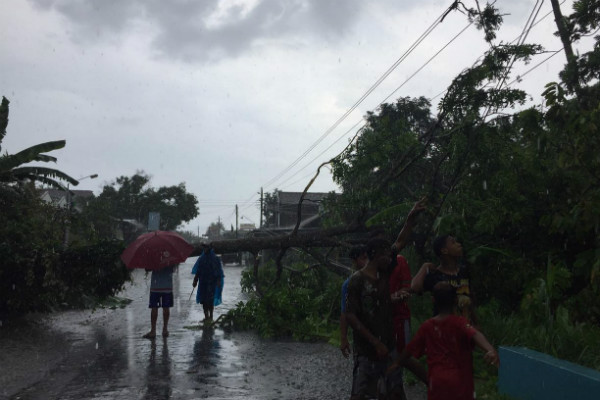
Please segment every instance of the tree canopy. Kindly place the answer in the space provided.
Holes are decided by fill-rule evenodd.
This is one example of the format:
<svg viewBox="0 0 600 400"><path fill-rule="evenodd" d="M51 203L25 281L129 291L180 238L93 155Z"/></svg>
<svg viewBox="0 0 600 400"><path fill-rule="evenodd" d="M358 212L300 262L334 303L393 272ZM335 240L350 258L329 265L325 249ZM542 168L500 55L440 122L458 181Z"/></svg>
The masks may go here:
<svg viewBox="0 0 600 400"><path fill-rule="evenodd" d="M579 307L583 304L597 304L600 297L600 244L598 237L600 218L600 138L598 130L600 55L600 36L595 36L593 49L572 59L567 53L567 62L557 81L546 85L543 103L525 107L528 94L512 86L511 73L515 61L528 63L532 57L544 53L540 45L493 43L495 32L500 27L501 15L491 4L483 10L468 10L469 17L483 30L491 47L474 66L466 69L454 79L435 110L426 98L401 98L366 115L366 124L344 151L330 162L335 180L342 189L342 194L326 203L329 229L304 237L296 234L219 244L223 249L281 249L276 261L281 272L281 257L289 247L327 247L342 245L347 234L381 224L391 233L397 233L410 206L423 195L429 198L429 212L421 221L414 238L421 261L430 261L434 258L428 243L436 234L453 233L465 243L480 301L495 300L508 310L531 307L527 300L539 295L534 304L544 304L550 314L567 307L575 319L599 321L599 307ZM574 13L564 18L568 42L595 34L599 22L598 1L575 1Z"/></svg>
<svg viewBox="0 0 600 400"><path fill-rule="evenodd" d="M107 236L112 229L115 222L125 220L134 220L147 227L149 212L160 212L160 221L159 230L174 230L184 222L190 221L198 215L198 202L195 195L187 192L184 183L171 186L162 186L156 189L150 185L151 177L143 172L139 172L130 177L124 176L117 177L114 182L104 186L102 192L94 199L90 203L88 207L88 213L98 226L98 229L104 230Z"/></svg>
<svg viewBox="0 0 600 400"><path fill-rule="evenodd" d="M439 233L455 233L466 243L483 300L494 298L510 308L517 307L531 283L549 270L557 271L552 305L568 300L579 304L599 297L600 249L598 230L600 219L600 160L599 109L600 37L596 35L593 49L568 62L558 81L546 85L543 103L516 112L511 110L523 105L527 94L506 84L514 60L527 60L544 49L536 45L492 45L481 61L455 78L435 111L425 98L402 98L393 104L383 104L376 113L368 113L365 127L352 145L333 161L334 180L344 189L339 202L331 205L338 222L358 217L369 222L384 223L392 229L398 229L398 219L404 215L409 204L424 195L430 198L430 214L422 232L428 239ZM574 13L566 18L570 41L593 33L598 27L598 2L577 1ZM432 258L422 242L418 249L423 258ZM574 307L572 311L580 317L586 312ZM594 318L600 318L600 313L596 309Z"/></svg>

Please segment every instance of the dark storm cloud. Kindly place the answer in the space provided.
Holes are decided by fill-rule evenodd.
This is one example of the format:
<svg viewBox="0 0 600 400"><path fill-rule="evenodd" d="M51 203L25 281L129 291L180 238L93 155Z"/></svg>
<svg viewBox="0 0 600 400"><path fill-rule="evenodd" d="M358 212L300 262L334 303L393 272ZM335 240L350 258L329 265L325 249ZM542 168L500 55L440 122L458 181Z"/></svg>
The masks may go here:
<svg viewBox="0 0 600 400"><path fill-rule="evenodd" d="M134 22L146 22L153 26L156 35L152 41L158 51L166 56L191 61L216 59L237 56L261 41L282 40L299 37L309 37L330 41L339 40L354 23L365 3L359 0L260 0L252 9L240 4L229 2L230 6L223 9L218 0L168 0L104 0L100 1L78 0L29 0L44 10L53 9L67 18L75 27L73 34L76 41L94 41L104 36L118 35L133 26ZM214 18L215 14L219 15L218 19Z"/></svg>

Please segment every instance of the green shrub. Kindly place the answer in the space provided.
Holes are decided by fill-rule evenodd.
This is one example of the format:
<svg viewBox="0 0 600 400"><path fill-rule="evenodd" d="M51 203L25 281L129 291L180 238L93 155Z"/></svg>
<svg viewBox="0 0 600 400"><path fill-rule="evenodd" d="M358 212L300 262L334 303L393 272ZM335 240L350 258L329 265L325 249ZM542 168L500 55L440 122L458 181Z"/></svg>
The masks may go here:
<svg viewBox="0 0 600 400"><path fill-rule="evenodd" d="M12 187L0 186L0 272L0 317L36 311L46 311L63 307L86 307L93 306L99 301L115 294L129 278L129 274L119 259L124 245L120 242L99 242L84 246L72 247L63 252L64 226L64 211L45 204L40 200L36 192L26 187Z"/></svg>
<svg viewBox="0 0 600 400"><path fill-rule="evenodd" d="M64 302L74 306L81 306L77 300L86 296L99 299L105 299L109 296L113 296L122 289L124 284L131 279L129 272L119 258L124 249L124 244L120 241L101 241L92 245L70 248L61 254L59 266L55 272L55 278L62 282L69 289L65 295Z"/></svg>
<svg viewBox="0 0 600 400"><path fill-rule="evenodd" d="M242 275L242 290L251 294L248 301L238 303L235 309L231 310L225 318L234 328L242 330L251 329L256 330L262 337L292 337L297 340L331 339L337 335L340 310L340 294L342 278L329 272L322 268L313 268L309 269L303 264L294 264L291 269L303 272L291 272L285 269L280 280L274 284L276 270L274 263L270 262L260 268L259 273L259 285L262 291L262 297L252 291L255 282L252 270L245 270Z"/></svg>

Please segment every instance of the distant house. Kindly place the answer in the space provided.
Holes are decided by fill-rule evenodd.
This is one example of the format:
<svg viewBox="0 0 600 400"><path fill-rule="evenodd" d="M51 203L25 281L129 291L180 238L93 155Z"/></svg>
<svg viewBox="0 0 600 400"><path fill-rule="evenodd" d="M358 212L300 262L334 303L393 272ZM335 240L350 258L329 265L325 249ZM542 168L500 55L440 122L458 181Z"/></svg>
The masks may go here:
<svg viewBox="0 0 600 400"><path fill-rule="evenodd" d="M39 189L41 199L47 203L51 204L59 208L66 208L68 202L67 191L58 189ZM70 197L72 205L72 209L81 212L83 208L93 196L93 191L89 190L70 190Z"/></svg>
<svg viewBox="0 0 600 400"><path fill-rule="evenodd" d="M239 226L239 231L242 232L249 232L255 229L256 229L256 227L254 223L241 223Z"/></svg>
<svg viewBox="0 0 600 400"><path fill-rule="evenodd" d="M297 221L298 204L301 198L302 192L292 192L276 191L276 204L267 205L267 207L274 207L274 210L268 210L274 214L274 226L271 227L286 229L293 229ZM320 217L321 205L321 201L331 193L309 192L305 196L302 205L301 228L318 228L321 224Z"/></svg>

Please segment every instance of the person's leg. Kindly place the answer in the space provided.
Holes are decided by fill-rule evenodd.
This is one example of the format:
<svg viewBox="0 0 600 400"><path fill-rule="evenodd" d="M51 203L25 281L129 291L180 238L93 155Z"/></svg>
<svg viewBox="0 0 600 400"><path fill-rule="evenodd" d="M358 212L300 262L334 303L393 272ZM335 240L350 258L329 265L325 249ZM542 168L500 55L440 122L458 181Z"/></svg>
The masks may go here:
<svg viewBox="0 0 600 400"><path fill-rule="evenodd" d="M203 303L203 307L204 317L205 315L204 321L209 321L210 317L209 313L209 309L207 303Z"/></svg>
<svg viewBox="0 0 600 400"><path fill-rule="evenodd" d="M151 307L151 331L146 334L142 337L151 339L155 337L156 335L156 326L158 314L158 309L157 307L153 307L152 309Z"/></svg>
<svg viewBox="0 0 600 400"><path fill-rule="evenodd" d="M145 338L153 339L156 334L156 325L158 314L158 307L160 307L160 294L151 291L149 297L149 308L151 308L151 329L148 333L142 336Z"/></svg>
<svg viewBox="0 0 600 400"><path fill-rule="evenodd" d="M164 337L168 337L169 335L168 329L168 325L170 314L170 308L168 307L163 307L163 327L162 336Z"/></svg>
<svg viewBox="0 0 600 400"><path fill-rule="evenodd" d="M384 373L387 368L387 364L383 373L386 391L387 395L387 399L394 400L406 400L407 398L404 390L403 379L403 368L398 368L388 374ZM398 352L395 348L391 354L391 363L395 362L399 356Z"/></svg>
<svg viewBox="0 0 600 400"><path fill-rule="evenodd" d="M357 363L353 391L351 398L353 400L362 400L371 399L377 396L377 385L378 377L376 373L376 368L375 363L371 361L365 356L357 356L356 359Z"/></svg>
<svg viewBox="0 0 600 400"><path fill-rule="evenodd" d="M163 329L162 334L164 338L169 336L168 328L168 324L170 315L170 308L174 305L173 294L172 292L165 292L162 296L161 300L163 300L161 304L163 308Z"/></svg>
<svg viewBox="0 0 600 400"><path fill-rule="evenodd" d="M351 389L350 400L354 400L355 399L357 394L356 391L356 384L358 372L358 362L356 354L354 354L353 357L353 361L352 380L352 384Z"/></svg>
<svg viewBox="0 0 600 400"><path fill-rule="evenodd" d="M213 319L214 305L212 305L208 307L209 313L209 318L212 322Z"/></svg>

